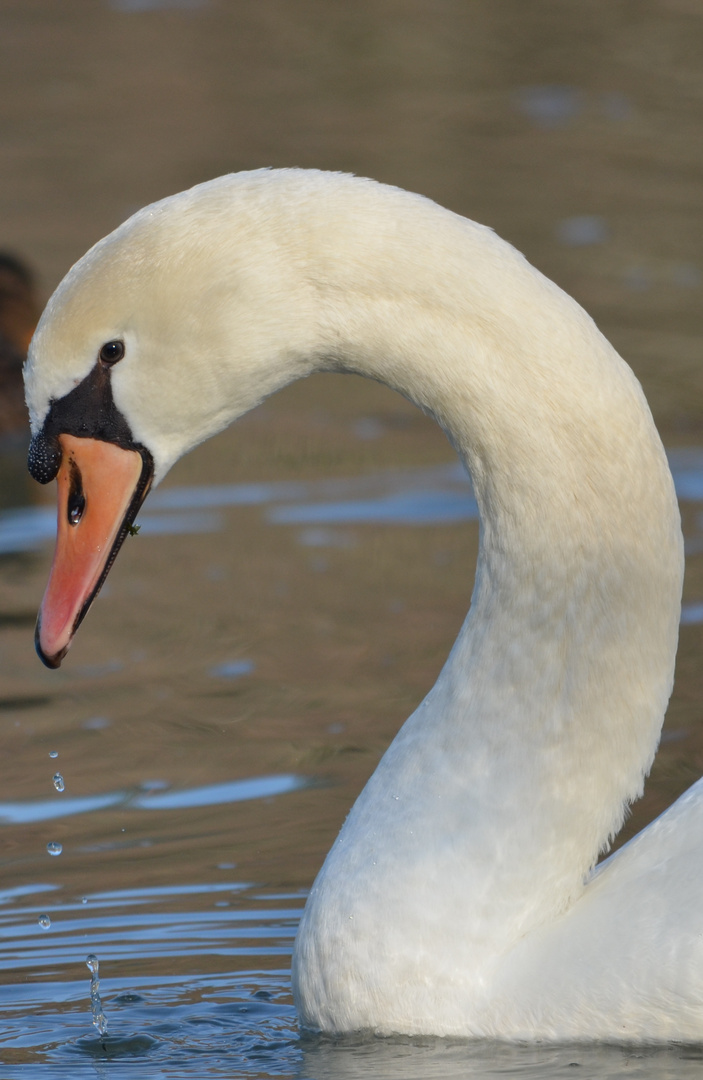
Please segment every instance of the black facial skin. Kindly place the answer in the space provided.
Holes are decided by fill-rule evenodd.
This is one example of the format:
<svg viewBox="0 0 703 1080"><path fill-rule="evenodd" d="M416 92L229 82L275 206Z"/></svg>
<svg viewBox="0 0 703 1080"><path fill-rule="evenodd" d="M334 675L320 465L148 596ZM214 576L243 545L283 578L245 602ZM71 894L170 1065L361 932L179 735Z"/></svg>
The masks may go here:
<svg viewBox="0 0 703 1080"><path fill-rule="evenodd" d="M45 484L56 478L61 462L61 454L57 436L64 434L110 442L122 448L139 451L145 462L149 461L153 472L153 462L149 453L141 444L136 443L127 422L115 405L112 395L110 374L112 366L124 355L124 344L116 341L103 345L97 362L86 378L65 396L52 402L41 431L31 439L28 457L29 473L40 483Z"/></svg>

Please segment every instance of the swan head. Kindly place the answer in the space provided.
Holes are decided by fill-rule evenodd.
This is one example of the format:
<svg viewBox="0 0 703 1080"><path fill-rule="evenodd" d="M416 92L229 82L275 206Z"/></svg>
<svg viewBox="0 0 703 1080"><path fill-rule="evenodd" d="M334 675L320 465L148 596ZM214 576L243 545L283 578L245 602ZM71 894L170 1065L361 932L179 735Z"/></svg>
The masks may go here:
<svg viewBox="0 0 703 1080"><path fill-rule="evenodd" d="M280 241L285 184L272 172L222 178L145 208L92 248L68 273L53 294L34 335L25 369L26 396L32 425L29 471L42 484L57 478L59 502L57 548L37 627L37 652L45 664L57 668L104 580L152 484L158 482L179 457L293 379L309 372L314 349L307 314L311 307L294 258L288 256Z"/></svg>

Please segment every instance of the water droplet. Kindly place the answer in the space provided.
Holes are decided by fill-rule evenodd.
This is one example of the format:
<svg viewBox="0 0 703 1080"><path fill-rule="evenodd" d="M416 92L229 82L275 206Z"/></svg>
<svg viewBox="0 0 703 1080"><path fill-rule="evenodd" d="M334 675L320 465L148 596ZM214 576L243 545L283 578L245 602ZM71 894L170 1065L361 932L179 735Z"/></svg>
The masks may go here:
<svg viewBox="0 0 703 1080"><path fill-rule="evenodd" d="M91 996L91 1008L93 1019L93 1024L97 1029L100 1035L103 1036L107 1033L108 1024L103 1012L99 988L99 962L96 954L89 954L86 958L86 964L91 973L90 998Z"/></svg>
<svg viewBox="0 0 703 1080"><path fill-rule="evenodd" d="M48 915L45 914L40 916L38 920L38 924L44 929L49 929L51 925L51 921Z"/></svg>
<svg viewBox="0 0 703 1080"><path fill-rule="evenodd" d="M63 849L61 844L56 842L51 842L47 844L47 851L51 856L57 856L61 854Z"/></svg>
<svg viewBox="0 0 703 1080"><path fill-rule="evenodd" d="M58 751L52 751L50 752L49 753L49 757L55 760L58 756Z"/></svg>
<svg viewBox="0 0 703 1080"><path fill-rule="evenodd" d="M81 903L83 904L87 904L88 902L88 898L85 896L81 898Z"/></svg>
<svg viewBox="0 0 703 1080"><path fill-rule="evenodd" d="M61 773L58 772L53 775L53 782L55 789L59 792L63 792L65 788L65 783Z"/></svg>

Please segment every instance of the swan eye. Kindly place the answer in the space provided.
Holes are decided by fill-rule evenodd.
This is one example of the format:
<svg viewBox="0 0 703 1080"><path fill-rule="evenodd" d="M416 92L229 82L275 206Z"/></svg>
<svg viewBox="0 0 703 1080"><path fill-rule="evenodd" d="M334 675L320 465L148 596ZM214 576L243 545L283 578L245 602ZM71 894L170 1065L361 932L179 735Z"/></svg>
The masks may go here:
<svg viewBox="0 0 703 1080"><path fill-rule="evenodd" d="M125 354L125 344L120 340L114 340L105 343L101 348L99 354L100 361L108 365L113 365L123 358Z"/></svg>

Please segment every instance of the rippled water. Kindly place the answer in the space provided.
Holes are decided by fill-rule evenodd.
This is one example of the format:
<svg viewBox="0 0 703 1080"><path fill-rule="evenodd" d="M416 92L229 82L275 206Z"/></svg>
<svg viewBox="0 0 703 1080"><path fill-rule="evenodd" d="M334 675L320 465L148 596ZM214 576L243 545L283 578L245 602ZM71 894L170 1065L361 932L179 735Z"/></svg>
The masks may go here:
<svg viewBox="0 0 703 1080"><path fill-rule="evenodd" d="M270 1077L307 1077L328 1080L345 1077L381 1077L396 1080L514 1075L562 1077L582 1066L597 1076L699 1076L703 1052L694 1048L532 1047L432 1039L378 1039L362 1036L328 1039L300 1033L289 997L288 972L292 944L304 897L299 893L272 893L231 879L178 888L116 890L68 899L49 886L0 894L0 966L5 982L0 991L0 1052L5 1080L29 1076ZM102 1037L91 1027L90 978L84 961L89 948L110 959L100 965L102 1002L109 1031ZM38 916L50 904L51 930L38 926Z"/></svg>
<svg viewBox="0 0 703 1080"><path fill-rule="evenodd" d="M300 893L272 893L231 879L178 888L117 890L68 899L50 888L0 893L0 968L6 981L0 992L0 1052L5 1080L29 1076L270 1077L307 1077L325 1080L347 1077L374 1077L398 1080L515 1075L563 1077L582 1066L595 1076L700 1076L703 1052L694 1048L532 1047L432 1039L379 1039L361 1036L327 1039L299 1033L289 996L288 972L292 943L304 898ZM84 962L88 947L111 959L100 966L102 1000L109 1031L102 1037L91 1027L90 979ZM42 931L36 919L49 902L52 929Z"/></svg>
<svg viewBox="0 0 703 1080"><path fill-rule="evenodd" d="M292 942L303 899L299 893L270 894L232 879L223 871L221 881L161 889L135 888L70 897L52 885L0 894L0 966L5 984L0 991L0 1053L4 1077L44 1075L49 1064L55 1075L103 1075L101 1062L115 1075L135 1075L134 1069L152 1068L148 1075L229 1076L244 1067L266 1076L294 1073L300 1058L294 1012L289 1001L287 972ZM100 958L102 1001L109 1030L103 1039L91 1026L90 979L84 959L92 951ZM51 927L43 930L38 918L50 911Z"/></svg>

